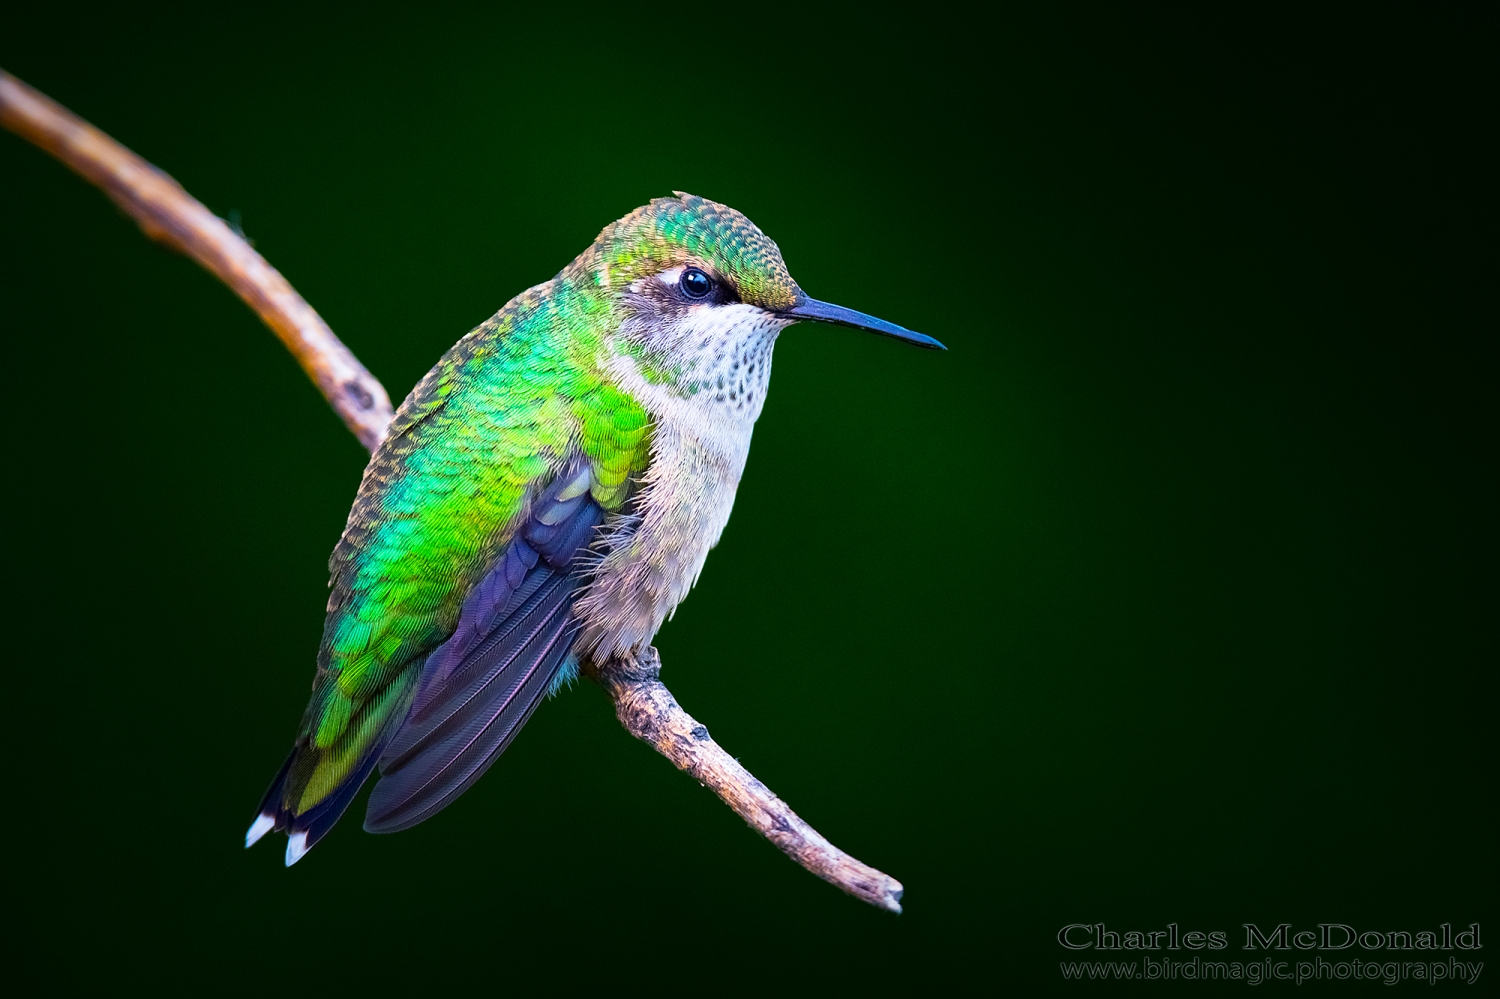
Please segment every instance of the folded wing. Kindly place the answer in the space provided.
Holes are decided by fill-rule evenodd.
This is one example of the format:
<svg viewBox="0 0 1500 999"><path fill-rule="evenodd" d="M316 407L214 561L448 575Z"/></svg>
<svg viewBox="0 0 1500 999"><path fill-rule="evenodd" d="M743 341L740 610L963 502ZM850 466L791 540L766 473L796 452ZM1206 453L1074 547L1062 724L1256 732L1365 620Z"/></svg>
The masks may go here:
<svg viewBox="0 0 1500 999"><path fill-rule="evenodd" d="M464 604L455 634L426 659L406 720L386 746L378 765L381 777L370 797L364 828L381 834L409 828L436 813L469 788L498 758L565 670L573 669L572 648L578 627L571 610L587 575L589 549L606 514L589 492L593 481L587 462L566 469L532 504L527 520Z"/></svg>

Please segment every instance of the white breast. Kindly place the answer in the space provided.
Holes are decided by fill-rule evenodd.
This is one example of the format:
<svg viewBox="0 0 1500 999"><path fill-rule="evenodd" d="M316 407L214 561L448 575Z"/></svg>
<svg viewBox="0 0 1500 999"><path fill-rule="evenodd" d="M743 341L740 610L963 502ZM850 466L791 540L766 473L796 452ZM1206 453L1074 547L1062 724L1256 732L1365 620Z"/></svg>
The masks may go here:
<svg viewBox="0 0 1500 999"><path fill-rule="evenodd" d="M643 376L634 358L623 353L612 358L607 371L618 387L642 403L654 420L651 460L631 515L618 518L610 527L609 551L577 609L584 623L579 652L599 657L636 650L647 643L696 582L710 549L717 543L728 520L748 454L754 424L764 404L775 338L787 323L753 306L738 304L715 307L678 331L694 349L684 353L684 368L674 384L653 383Z"/></svg>

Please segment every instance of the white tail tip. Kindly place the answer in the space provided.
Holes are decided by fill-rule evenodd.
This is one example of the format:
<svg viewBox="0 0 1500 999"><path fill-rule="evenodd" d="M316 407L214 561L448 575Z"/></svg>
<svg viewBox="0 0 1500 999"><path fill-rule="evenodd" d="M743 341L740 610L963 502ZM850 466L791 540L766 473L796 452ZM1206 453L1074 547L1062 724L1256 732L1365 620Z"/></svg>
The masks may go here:
<svg viewBox="0 0 1500 999"><path fill-rule="evenodd" d="M274 827L275 819L273 815L261 814L255 819L245 836L245 845L247 849L253 845Z"/></svg>
<svg viewBox="0 0 1500 999"><path fill-rule="evenodd" d="M308 851L306 830L289 835L285 861L285 866L290 867L302 858Z"/></svg>

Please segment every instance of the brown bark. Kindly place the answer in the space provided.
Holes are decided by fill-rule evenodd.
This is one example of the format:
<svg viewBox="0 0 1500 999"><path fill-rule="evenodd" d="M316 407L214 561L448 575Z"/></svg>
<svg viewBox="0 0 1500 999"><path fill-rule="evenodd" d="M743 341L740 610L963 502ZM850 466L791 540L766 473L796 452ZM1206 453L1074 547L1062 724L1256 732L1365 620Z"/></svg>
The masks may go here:
<svg viewBox="0 0 1500 999"><path fill-rule="evenodd" d="M0 70L0 124L34 143L105 191L152 238L183 252L230 286L279 337L361 443L373 451L384 437L393 413L387 393L288 282L223 221L187 193L175 180L32 88ZM588 665L586 671L611 697L623 727L712 791L752 827L804 868L857 898L892 912L901 912L902 884L835 848L710 738L707 729L685 712L659 678L660 661L654 647L637 656Z"/></svg>
<svg viewBox="0 0 1500 999"><path fill-rule="evenodd" d="M355 357L280 273L225 223L189 194L172 178L17 78L0 71L0 123L53 155L109 195L152 238L185 254L230 286L278 336L360 442L372 451L383 438L394 411L384 387Z"/></svg>
<svg viewBox="0 0 1500 999"><path fill-rule="evenodd" d="M637 738L649 744L680 769L711 790L753 828L804 868L853 896L888 911L901 913L902 884L838 849L803 820L710 737L708 730L683 709L659 678L660 658L653 646L633 659L615 658L602 665L590 664L585 670L610 694L622 725Z"/></svg>

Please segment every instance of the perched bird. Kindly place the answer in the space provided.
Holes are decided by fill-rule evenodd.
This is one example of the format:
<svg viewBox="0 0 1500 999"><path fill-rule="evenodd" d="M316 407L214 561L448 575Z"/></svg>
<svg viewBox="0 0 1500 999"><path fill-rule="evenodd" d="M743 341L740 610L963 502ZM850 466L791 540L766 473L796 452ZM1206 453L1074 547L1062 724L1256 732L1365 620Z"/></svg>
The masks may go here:
<svg viewBox="0 0 1500 999"><path fill-rule="evenodd" d="M942 350L937 340L805 295L789 275L777 245L740 213L721 204L681 193L655 200L604 229L594 243L553 279L520 294L449 350L407 397L367 467L330 567L330 595L311 697L292 748L246 835L247 847L272 830L287 832L286 864L293 864L329 831L374 769L381 774L368 802L365 829L393 833L428 819L469 788L500 755L546 695L573 679L580 660L632 652L645 646L695 582L727 522L768 387L773 346L781 330L801 320L840 324Z"/></svg>

